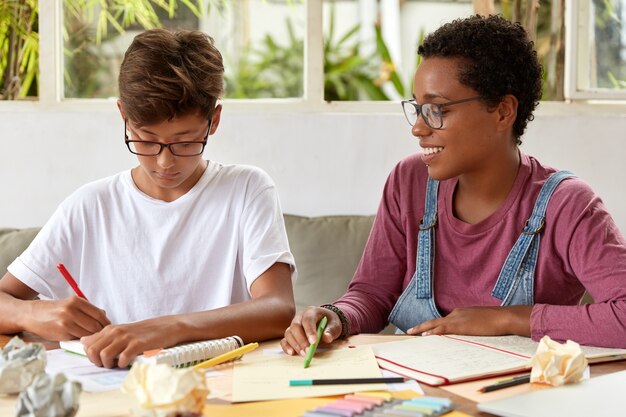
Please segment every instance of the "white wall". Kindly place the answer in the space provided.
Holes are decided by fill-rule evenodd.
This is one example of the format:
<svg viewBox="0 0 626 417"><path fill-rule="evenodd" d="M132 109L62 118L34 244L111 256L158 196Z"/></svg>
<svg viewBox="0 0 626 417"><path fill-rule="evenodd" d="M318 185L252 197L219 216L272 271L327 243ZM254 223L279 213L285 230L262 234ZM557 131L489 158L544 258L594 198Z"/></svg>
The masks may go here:
<svg viewBox="0 0 626 417"><path fill-rule="evenodd" d="M374 115L366 114L230 112L226 102L220 128L207 147L205 157L223 162L253 164L264 168L277 182L285 212L303 215L346 214L371 214L375 212L384 181L389 171L400 158L418 150L398 105L396 113ZM0 147L2 154L0 173L3 200L0 204L0 227L24 227L42 225L63 198L85 182L118 172L131 166L135 161L123 144L123 125L112 102L110 110L70 112L35 110L0 110ZM557 112L541 109L524 138L523 150L556 167L571 170L587 181L604 200L621 230L626 233L626 163L626 105L607 114L580 114L576 111Z"/></svg>

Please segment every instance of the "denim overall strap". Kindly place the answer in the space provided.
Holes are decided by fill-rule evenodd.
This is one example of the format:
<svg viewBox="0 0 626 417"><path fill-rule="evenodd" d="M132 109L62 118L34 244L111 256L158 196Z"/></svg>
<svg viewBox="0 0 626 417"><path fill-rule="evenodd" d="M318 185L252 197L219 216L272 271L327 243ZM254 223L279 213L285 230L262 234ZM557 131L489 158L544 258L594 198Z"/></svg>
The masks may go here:
<svg viewBox="0 0 626 417"><path fill-rule="evenodd" d="M548 203L552 194L561 181L575 175L566 171L558 171L550 176L543 185L536 200L531 216L526 222L524 229L510 252L501 270L495 286L491 295L501 300L503 305L533 305L534 283L534 273L537 260L540 241L540 236L545 224L545 214ZM520 294L517 290L520 285L523 290Z"/></svg>
<svg viewBox="0 0 626 417"><path fill-rule="evenodd" d="M437 220L437 201L438 181L434 180L429 177L427 182L424 215L420 223L418 234L418 247L416 257L416 270L409 283L398 299L389 316L389 322L395 325L399 332L404 332L412 327L428 320L441 317L434 300L433 285L434 255L435 251L434 236Z"/></svg>
<svg viewBox="0 0 626 417"><path fill-rule="evenodd" d="M425 204L424 215L420 223L418 235L418 248L416 258L416 271L413 279L417 279L416 294L418 299L430 299L432 296L432 286L435 246L435 227L437 223L437 195L439 182L428 176Z"/></svg>

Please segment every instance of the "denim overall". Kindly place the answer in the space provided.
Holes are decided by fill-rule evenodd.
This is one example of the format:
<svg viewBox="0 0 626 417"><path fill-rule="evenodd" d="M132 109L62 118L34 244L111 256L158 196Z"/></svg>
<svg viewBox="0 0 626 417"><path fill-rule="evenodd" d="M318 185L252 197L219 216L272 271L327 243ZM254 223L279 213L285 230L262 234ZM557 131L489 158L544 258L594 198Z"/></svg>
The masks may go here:
<svg viewBox="0 0 626 417"><path fill-rule="evenodd" d="M502 301L501 306L520 305L533 305L534 273L537 261L541 232L545 224L545 212L551 195L561 181L575 175L566 171L560 171L551 175L546 181L541 189L534 206L533 211L518 239L509 253L501 270L491 295ZM428 177L424 215L419 228L416 261L416 271L409 284L397 301L388 320L403 332L428 320L442 317L436 306L433 288L433 275L435 247L435 227L437 223L437 201L438 181Z"/></svg>

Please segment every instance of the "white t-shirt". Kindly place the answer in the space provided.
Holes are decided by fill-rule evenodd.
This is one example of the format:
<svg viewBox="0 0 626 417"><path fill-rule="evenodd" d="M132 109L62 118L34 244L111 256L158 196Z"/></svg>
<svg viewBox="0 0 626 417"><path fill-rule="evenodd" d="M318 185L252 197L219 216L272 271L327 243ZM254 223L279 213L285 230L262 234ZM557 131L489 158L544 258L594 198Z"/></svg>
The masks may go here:
<svg viewBox="0 0 626 417"><path fill-rule="evenodd" d="M277 262L291 264L293 282L296 276L294 258L290 252L279 201L274 184L267 174L258 168L247 166L225 165L209 161L207 169L197 183L189 192L172 202L166 202L149 197L138 189L132 179L130 170L85 185L68 197L59 207L30 245L8 268L14 276L46 298L61 299L75 294L56 268L58 262L65 265L89 301L106 311L108 318L114 323L125 323L159 316L209 310L251 299L249 289L255 279Z"/></svg>

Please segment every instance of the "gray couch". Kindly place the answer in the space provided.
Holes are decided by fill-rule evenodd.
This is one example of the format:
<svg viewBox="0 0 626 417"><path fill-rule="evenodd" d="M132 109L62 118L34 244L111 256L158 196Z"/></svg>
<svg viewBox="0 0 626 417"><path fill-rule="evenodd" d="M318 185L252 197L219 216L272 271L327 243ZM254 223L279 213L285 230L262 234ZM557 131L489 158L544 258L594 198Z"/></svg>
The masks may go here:
<svg viewBox="0 0 626 417"><path fill-rule="evenodd" d="M286 214L284 218L290 245L298 266L299 276L294 288L296 306L299 311L309 305L319 305L333 302L344 293L360 259L375 216L336 216L304 217ZM23 251L38 232L39 228L18 229L0 228L0 276L6 272L6 267ZM580 303L591 303L594 301L586 292ZM393 326L388 326L384 333L393 332Z"/></svg>
<svg viewBox="0 0 626 417"><path fill-rule="evenodd" d="M294 289L297 308L301 309L309 305L318 305L333 302L345 291L359 261L373 222L373 216L338 216L304 217L292 215L284 215L285 222L291 248L296 260L299 272L299 277ZM0 228L0 276L4 275L6 268L28 245L37 233L39 228L19 229Z"/></svg>
<svg viewBox="0 0 626 417"><path fill-rule="evenodd" d="M0 228L0 277L6 273L6 268L27 247L39 231L39 228L27 228L23 229L5 228Z"/></svg>

